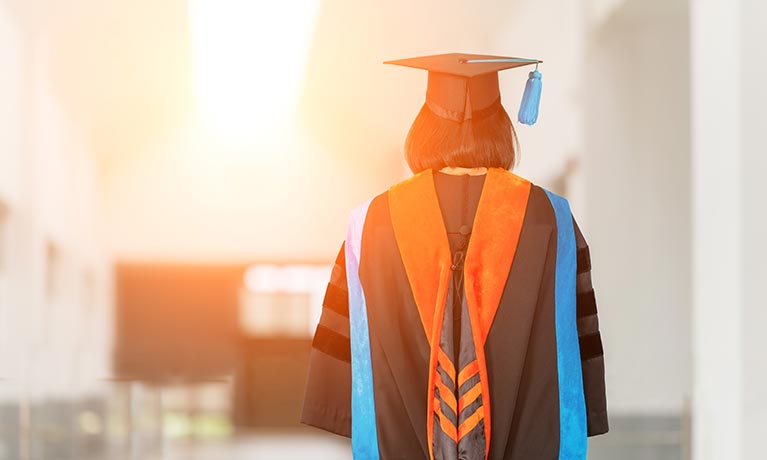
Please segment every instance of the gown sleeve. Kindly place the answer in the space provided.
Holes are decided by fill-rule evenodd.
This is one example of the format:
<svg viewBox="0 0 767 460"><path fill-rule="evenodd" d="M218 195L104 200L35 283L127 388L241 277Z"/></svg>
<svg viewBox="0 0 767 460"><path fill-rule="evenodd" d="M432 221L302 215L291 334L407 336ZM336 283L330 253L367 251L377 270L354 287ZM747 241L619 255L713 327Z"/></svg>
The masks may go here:
<svg viewBox="0 0 767 460"><path fill-rule="evenodd" d="M308 373L300 422L346 437L351 437L351 360L348 297L346 280L344 243L341 244L324 297L321 316L313 337L309 361Z"/></svg>
<svg viewBox="0 0 767 460"><path fill-rule="evenodd" d="M586 241L573 217L574 228L576 234L577 256L577 274L576 289L577 301L576 305L578 330L587 418L587 436L593 436L606 433L609 429L606 396L604 356L598 317L595 293L592 285L590 252Z"/></svg>

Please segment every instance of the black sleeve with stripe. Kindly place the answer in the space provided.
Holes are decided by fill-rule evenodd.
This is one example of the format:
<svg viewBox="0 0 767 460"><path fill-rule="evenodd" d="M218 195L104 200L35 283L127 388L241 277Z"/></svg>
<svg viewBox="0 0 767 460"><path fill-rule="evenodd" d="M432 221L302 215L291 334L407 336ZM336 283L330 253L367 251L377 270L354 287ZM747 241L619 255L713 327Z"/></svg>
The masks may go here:
<svg viewBox="0 0 767 460"><path fill-rule="evenodd" d="M344 244L342 244L335 262L323 301L322 313L313 338L301 418L302 423L347 437L351 437L351 377L348 300L345 267Z"/></svg>
<svg viewBox="0 0 767 460"><path fill-rule="evenodd" d="M587 418L587 436L593 436L606 433L609 429L606 396L604 352L601 338L595 293L592 285L591 272L591 262L589 248L574 218L573 222L576 235L577 255L577 281L576 288L577 302L576 306L578 330Z"/></svg>

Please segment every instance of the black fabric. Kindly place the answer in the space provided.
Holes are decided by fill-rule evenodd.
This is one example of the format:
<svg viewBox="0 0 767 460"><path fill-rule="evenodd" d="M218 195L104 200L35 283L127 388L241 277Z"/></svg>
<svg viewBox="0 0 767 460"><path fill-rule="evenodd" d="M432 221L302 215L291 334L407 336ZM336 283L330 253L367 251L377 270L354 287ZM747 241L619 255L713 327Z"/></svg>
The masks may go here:
<svg viewBox="0 0 767 460"><path fill-rule="evenodd" d="M591 271L592 267L589 255L588 245L575 219L573 219L578 255L577 296L578 325L579 343L583 338L590 345L581 351L582 371L587 418L587 436L594 436L603 434L609 431L606 394L605 375L605 359L599 329L599 321L597 311L596 298L592 283Z"/></svg>
<svg viewBox="0 0 767 460"><path fill-rule="evenodd" d="M306 385L300 422L315 427L346 437L351 437L351 367L349 363L339 360L324 353L311 349L307 380L310 384Z"/></svg>
<svg viewBox="0 0 767 460"><path fill-rule="evenodd" d="M579 337L579 343L581 360L585 361L595 357L603 355L603 350L600 333L596 332Z"/></svg>
<svg viewBox="0 0 767 460"><path fill-rule="evenodd" d="M347 362L351 362L350 339L320 324L317 327L312 343L312 347L317 350L321 351L340 360Z"/></svg>
<svg viewBox="0 0 767 460"><path fill-rule="evenodd" d="M335 260L333 269L331 274L330 283L341 288L342 289L347 290L347 282L345 272L345 241L343 241L340 247Z"/></svg>
<svg viewBox="0 0 767 460"><path fill-rule="evenodd" d="M491 413L491 442L488 460L557 460L559 447L559 409L557 369L556 341L554 295L557 238L554 212L544 190L533 184L515 256L485 346L490 400L485 410ZM399 253L389 214L388 193L384 191L371 200L363 229L359 272L367 306L380 460L428 459L426 424L429 346ZM313 348L302 421L339 434L350 435L350 365ZM485 176L455 176L434 174L435 185L452 252L459 250L463 241L460 230L468 218L471 226ZM608 432L604 376L604 355L583 359L582 365L589 436ZM575 223L578 254L578 294L593 292L586 241ZM598 322L595 314L579 319L579 338L598 332ZM330 281L339 286L346 286L345 272L336 263ZM467 181L469 201L455 199L462 195L460 180ZM322 315L338 314L326 306ZM587 338L592 345L596 338Z"/></svg>
<svg viewBox="0 0 767 460"><path fill-rule="evenodd" d="M449 286L446 301L440 346L451 361L457 374L450 376L439 366L440 377L443 381L447 380L446 386L453 392L452 398L459 402L465 394L481 380L478 372L470 380L473 384L469 386L467 382L456 389L458 375L460 371L477 359L471 328L463 281L463 266L453 266L451 276L453 281ZM457 443L448 437L438 435L442 428L440 423L434 425L434 441L448 444L435 447L435 460L446 460L454 458L463 459L472 459L484 457L486 444L484 432L473 432L459 438ZM441 403L442 410L455 432L482 404L481 396L456 415L446 404ZM454 322L453 317L456 313L460 313L459 320ZM462 249L454 253L459 256Z"/></svg>
<svg viewBox="0 0 767 460"><path fill-rule="evenodd" d="M331 309L348 319L349 315L348 294L347 290L340 287L333 283L328 283L323 301L323 307Z"/></svg>
<svg viewBox="0 0 767 460"><path fill-rule="evenodd" d="M454 426L458 426L458 421L457 416L451 407L448 406L443 397L439 392L438 388L435 394L440 402L440 407L442 412ZM435 428L439 426L438 423Z"/></svg>
<svg viewBox="0 0 767 460"><path fill-rule="evenodd" d="M555 319L556 227L555 215L548 198L542 188L532 185L516 254L485 347L487 366L489 374L491 417L491 449L488 460L557 460L559 448L559 395L556 365L550 365L557 362Z"/></svg>
<svg viewBox="0 0 767 460"><path fill-rule="evenodd" d="M590 253L588 247L582 247L577 249L577 273L583 273L591 270L591 266Z"/></svg>
<svg viewBox="0 0 767 460"><path fill-rule="evenodd" d="M359 274L365 292L371 347L371 359L373 366L375 405L380 459L428 459L426 423L426 401L428 382L429 345L397 246L389 213L388 194L385 192L374 197L369 206L363 230Z"/></svg>
<svg viewBox="0 0 767 460"><path fill-rule="evenodd" d="M471 236L476 211L484 184L487 175L452 175L435 170L433 174L440 209L447 234L453 260L450 286L446 301L443 331L443 349L450 356L458 373L467 365L476 360L464 284L464 267L465 255ZM453 449L457 449L458 459L483 457L486 443L484 430L477 429L485 425L481 421L472 431L460 439L457 446L452 442ZM460 413L454 423L457 428L483 404L481 396ZM464 393L474 387L465 385L454 390L454 400L460 400ZM476 384L480 380L477 373L472 380ZM435 432L440 429L435 424ZM434 460L442 460L437 455Z"/></svg>
<svg viewBox="0 0 767 460"><path fill-rule="evenodd" d="M589 291L577 293L576 304L577 317L580 318L593 315L597 313L595 294L592 288Z"/></svg>
<svg viewBox="0 0 767 460"><path fill-rule="evenodd" d="M609 430L609 422L605 392L605 371L604 356L601 355L582 362L583 370L584 394L586 403L587 421L587 434L589 437L607 433Z"/></svg>
<svg viewBox="0 0 767 460"><path fill-rule="evenodd" d="M339 314L332 310L326 308L323 309L319 324L335 332L336 333L348 338L350 335L350 325L349 318Z"/></svg>
<svg viewBox="0 0 767 460"><path fill-rule="evenodd" d="M455 252L468 246L468 239L460 232L463 225L473 226L474 218L486 177L484 174L475 176L465 175L453 175L436 170L433 176L439 204L451 249L451 254L455 256Z"/></svg>
<svg viewBox="0 0 767 460"><path fill-rule="evenodd" d="M310 357L301 418L300 422L346 437L351 437L351 367L348 359L341 359L313 346L310 351ZM344 337L340 332L349 333L348 316L339 315L334 309L323 308L317 331L328 330L328 325L337 321L344 321L343 328L333 332L347 340L343 341L346 350L338 353L346 358L350 353L348 337ZM332 270L330 286L346 286L346 276L344 258L344 244L342 243ZM312 342L335 343L336 350L341 349L340 340L329 342L326 332L319 332L319 339L316 332ZM348 296L344 303L348 305Z"/></svg>

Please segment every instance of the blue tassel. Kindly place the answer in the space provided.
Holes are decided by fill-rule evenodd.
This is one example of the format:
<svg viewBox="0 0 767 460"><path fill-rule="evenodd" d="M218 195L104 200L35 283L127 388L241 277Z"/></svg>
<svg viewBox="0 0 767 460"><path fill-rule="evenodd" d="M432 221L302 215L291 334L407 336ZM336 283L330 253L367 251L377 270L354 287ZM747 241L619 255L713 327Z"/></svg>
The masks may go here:
<svg viewBox="0 0 767 460"><path fill-rule="evenodd" d="M519 122L529 125L533 125L537 120L541 94L541 88L542 84L541 79L542 75L537 69L537 64L536 69L529 73L529 77L526 84L518 115Z"/></svg>

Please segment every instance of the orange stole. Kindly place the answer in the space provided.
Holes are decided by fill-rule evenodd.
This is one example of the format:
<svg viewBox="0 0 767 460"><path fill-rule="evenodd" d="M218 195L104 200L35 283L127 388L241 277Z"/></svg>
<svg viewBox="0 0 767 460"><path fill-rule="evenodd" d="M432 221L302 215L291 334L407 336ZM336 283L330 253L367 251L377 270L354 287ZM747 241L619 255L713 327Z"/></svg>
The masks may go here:
<svg viewBox="0 0 767 460"><path fill-rule="evenodd" d="M464 265L465 290L479 371L484 412L476 415L485 419L486 458L490 443L490 405L488 379L484 351L484 344L500 300L518 244L531 186L529 181L502 168L494 167L488 169L476 212L472 233L467 250ZM434 184L433 171L428 169L390 187L388 192L389 210L395 237L426 336L431 345L427 405L427 434L430 459L434 458L432 449L435 405L435 382L438 378L437 367L442 321L451 272L451 252Z"/></svg>

